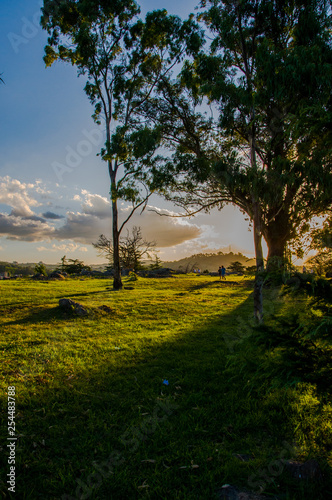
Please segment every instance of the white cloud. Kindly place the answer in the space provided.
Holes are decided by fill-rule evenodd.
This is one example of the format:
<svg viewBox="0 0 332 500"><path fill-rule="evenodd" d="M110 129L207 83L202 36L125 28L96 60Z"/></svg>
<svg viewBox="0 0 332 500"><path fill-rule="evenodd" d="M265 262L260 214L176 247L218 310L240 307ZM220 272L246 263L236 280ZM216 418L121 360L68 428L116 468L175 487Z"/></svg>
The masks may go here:
<svg viewBox="0 0 332 500"><path fill-rule="evenodd" d="M0 203L8 205L11 209L11 214L0 213L0 235L6 236L9 240L36 241L48 240L53 237L54 227L47 222L44 218L39 216L33 211L31 207L38 207L42 204L36 198L36 192L40 198L49 196L50 192L43 187L40 180L35 183L25 183L7 176L5 177L0 177Z"/></svg>
<svg viewBox="0 0 332 500"><path fill-rule="evenodd" d="M38 247L37 248L38 251L57 252L59 251L68 253L72 253L78 251L82 252L86 252L89 250L85 247L82 247L78 244L77 244L70 242L69 243L65 243L60 245L53 244L52 247L48 247L48 248L44 246Z"/></svg>
<svg viewBox="0 0 332 500"><path fill-rule="evenodd" d="M83 213L90 215L96 216L100 218L110 218L111 214L111 204L106 198L101 196L97 194L91 194L84 190L81 193L85 196L85 200L82 206Z"/></svg>
<svg viewBox="0 0 332 500"><path fill-rule="evenodd" d="M0 177L0 203L7 205L11 208L10 214L6 213L0 213L0 235L4 236L11 240L30 241L28 242L39 241L54 239L54 224L63 217L62 216L45 210L45 217L35 213L32 208L44 205L39 201L52 198L52 193L46 189L39 178L35 183L25 183L7 176L5 177Z"/></svg>
<svg viewBox="0 0 332 500"><path fill-rule="evenodd" d="M148 206L141 216L139 212L134 214L128 226L131 227L135 225L141 227L144 238L150 241L155 241L158 247L165 248L179 245L189 240L193 240L199 237L202 231L198 226L182 218L176 218L171 216L175 213L168 210L163 210L162 212L156 207L152 206ZM129 209L122 210L125 216ZM158 215L158 213L162 213L167 215Z"/></svg>
<svg viewBox="0 0 332 500"><path fill-rule="evenodd" d="M22 183L16 179L12 179L8 176L4 177L0 177L0 203L2 203L10 206L12 209L11 215L17 216L28 217L35 215L30 207L32 206L36 207L41 204L34 198L29 195L28 190L34 189L34 184L29 183L29 184Z"/></svg>

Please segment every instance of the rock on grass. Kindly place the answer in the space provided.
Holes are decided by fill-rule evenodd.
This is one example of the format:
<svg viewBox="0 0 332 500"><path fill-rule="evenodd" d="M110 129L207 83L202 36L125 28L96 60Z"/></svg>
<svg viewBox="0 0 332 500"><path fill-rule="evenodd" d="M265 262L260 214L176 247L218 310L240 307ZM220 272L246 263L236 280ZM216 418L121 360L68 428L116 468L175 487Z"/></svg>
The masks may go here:
<svg viewBox="0 0 332 500"><path fill-rule="evenodd" d="M82 304L76 302L71 299L65 298L63 298L59 300L59 307L64 310L68 311L72 311L76 313L76 314L80 316L84 316L88 314L88 311L84 308Z"/></svg>

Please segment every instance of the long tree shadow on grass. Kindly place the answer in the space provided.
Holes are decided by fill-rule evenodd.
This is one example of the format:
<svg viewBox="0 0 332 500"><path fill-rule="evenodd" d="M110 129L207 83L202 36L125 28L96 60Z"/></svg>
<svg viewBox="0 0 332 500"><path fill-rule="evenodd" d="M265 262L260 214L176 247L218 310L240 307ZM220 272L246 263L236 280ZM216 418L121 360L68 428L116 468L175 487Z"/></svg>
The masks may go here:
<svg viewBox="0 0 332 500"><path fill-rule="evenodd" d="M55 365L53 378L48 366L28 384L28 396L18 402L17 431L19 438L17 449L17 498L36 500L75 498L108 499L216 499L218 487L227 482L246 487L257 485L278 489L274 482L280 482L280 478L265 471L265 483L261 476L262 464L274 463L287 444L289 457L293 436L291 419L292 401L282 391L274 395L255 394L247 380L250 373L241 374L239 369L227 367L230 356L234 360L240 345L226 339L228 334L234 339L246 337L250 328L249 322L252 315L252 296L229 314L220 314L216 319L204 322L171 340L153 343L153 339L143 338L141 347L134 344L133 349L103 345L101 349L96 348L93 365L87 369L81 364L62 366L59 359L59 370ZM305 498L302 485L290 498ZM71 354L74 361L80 354L73 345ZM316 487L315 499L324 498Z"/></svg>
<svg viewBox="0 0 332 500"><path fill-rule="evenodd" d="M0 304L0 314L9 311L14 312L23 308L28 308L34 310L43 308L47 314L49 308L45 308L42 304L34 307L31 302L25 302L19 301L17 302L10 302L10 304ZM52 297L52 300L58 300L62 298L68 298L75 299L79 297L87 297L95 295L103 295L101 294L107 295L109 292L108 288L104 290L90 291L85 293L63 294L56 296Z"/></svg>
<svg viewBox="0 0 332 500"><path fill-rule="evenodd" d="M209 289L213 288L217 288L232 285L230 286L252 288L254 282L250 280L236 281L230 279L224 280L219 280L219 279L214 281L199 283L191 287L191 291L194 291L209 288Z"/></svg>
<svg viewBox="0 0 332 500"><path fill-rule="evenodd" d="M70 294L66 294L66 298L87 297L86 296L105 294L109 292L108 288L104 290L101 290L91 291L84 293L78 293ZM60 295L54 298L60 299L63 298L63 295Z"/></svg>
<svg viewBox="0 0 332 500"><path fill-rule="evenodd" d="M53 322L65 322L69 320L79 320L84 321L85 316L79 317L75 312L66 310L58 306L52 307L36 306L38 307L26 307L27 314L23 318L9 321L2 321L2 326L19 325L30 325ZM98 307L88 306L82 305L86 308L89 319L97 319L101 317L105 317L107 315ZM78 295L73 295L72 297L76 297ZM110 308L110 313L112 312L112 308ZM104 305L105 308L110 306ZM114 310L112 314L116 314ZM66 298L70 297L68 294Z"/></svg>

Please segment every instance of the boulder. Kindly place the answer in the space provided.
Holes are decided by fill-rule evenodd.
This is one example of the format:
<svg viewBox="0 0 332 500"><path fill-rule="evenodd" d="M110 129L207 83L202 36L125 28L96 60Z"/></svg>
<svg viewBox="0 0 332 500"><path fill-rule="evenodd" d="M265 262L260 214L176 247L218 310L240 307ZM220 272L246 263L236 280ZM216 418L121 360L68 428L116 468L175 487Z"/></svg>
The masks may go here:
<svg viewBox="0 0 332 500"><path fill-rule="evenodd" d="M84 316L88 314L87 310L83 307L83 305L72 300L72 299L63 298L59 300L59 307L64 310L69 311L74 311L77 315L82 316Z"/></svg>
<svg viewBox="0 0 332 500"><path fill-rule="evenodd" d="M49 278L54 279L62 280L65 279L65 276L61 273L57 271L52 272L49 276Z"/></svg>
<svg viewBox="0 0 332 500"><path fill-rule="evenodd" d="M46 276L41 273L38 273L34 275L33 274L32 279L37 280L46 280L47 278ZM3 279L7 279L9 278L5 278Z"/></svg>

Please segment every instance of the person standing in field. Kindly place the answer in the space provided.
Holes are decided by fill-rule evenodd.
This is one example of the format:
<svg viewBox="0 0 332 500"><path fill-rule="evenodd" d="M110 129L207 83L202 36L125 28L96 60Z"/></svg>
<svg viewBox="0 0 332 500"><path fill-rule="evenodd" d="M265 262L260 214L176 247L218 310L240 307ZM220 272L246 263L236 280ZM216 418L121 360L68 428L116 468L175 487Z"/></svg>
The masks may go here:
<svg viewBox="0 0 332 500"><path fill-rule="evenodd" d="M221 280L222 273L222 269L220 265L218 271L218 272L220 280Z"/></svg>
<svg viewBox="0 0 332 500"><path fill-rule="evenodd" d="M221 269L221 275L222 279L225 279L226 281L226 275L225 277L226 271L226 270L224 266L222 264Z"/></svg>

